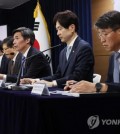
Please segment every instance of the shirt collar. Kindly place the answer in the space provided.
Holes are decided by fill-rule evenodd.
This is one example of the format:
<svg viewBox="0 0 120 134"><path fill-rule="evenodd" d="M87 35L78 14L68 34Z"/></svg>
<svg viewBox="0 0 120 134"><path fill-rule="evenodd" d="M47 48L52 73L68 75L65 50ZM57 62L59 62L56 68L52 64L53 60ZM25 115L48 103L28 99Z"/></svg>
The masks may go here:
<svg viewBox="0 0 120 134"><path fill-rule="evenodd" d="M2 55L0 57L1 58L4 56Z"/></svg>
<svg viewBox="0 0 120 134"><path fill-rule="evenodd" d="M67 44L68 46L72 46L72 48L75 41L78 36L77 34L70 43L71 44Z"/></svg>
<svg viewBox="0 0 120 134"><path fill-rule="evenodd" d="M118 53L120 53L120 49L119 48Z"/></svg>
<svg viewBox="0 0 120 134"><path fill-rule="evenodd" d="M26 59L28 52L31 47L31 45L25 52L23 55Z"/></svg>

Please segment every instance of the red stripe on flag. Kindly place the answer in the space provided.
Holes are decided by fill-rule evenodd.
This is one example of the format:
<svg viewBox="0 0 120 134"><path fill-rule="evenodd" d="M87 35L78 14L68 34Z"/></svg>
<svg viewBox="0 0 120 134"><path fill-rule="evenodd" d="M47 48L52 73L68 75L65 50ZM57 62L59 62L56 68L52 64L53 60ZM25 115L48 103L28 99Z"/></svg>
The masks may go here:
<svg viewBox="0 0 120 134"><path fill-rule="evenodd" d="M40 46L39 42L35 39L33 46L34 47L39 50L40 50Z"/></svg>

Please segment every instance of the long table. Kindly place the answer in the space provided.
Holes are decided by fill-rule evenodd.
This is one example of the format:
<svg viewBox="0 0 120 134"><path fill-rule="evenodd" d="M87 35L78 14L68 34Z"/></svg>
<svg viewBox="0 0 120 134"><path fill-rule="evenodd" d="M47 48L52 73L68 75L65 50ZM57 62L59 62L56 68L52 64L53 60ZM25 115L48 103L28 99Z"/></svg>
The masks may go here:
<svg viewBox="0 0 120 134"><path fill-rule="evenodd" d="M118 93L113 93L93 94L80 94L80 97L64 96L66 95L55 94L48 96L43 96L31 94L31 91L14 91L0 88L0 134L88 134L86 133L92 134L107 133L111 134L112 133L116 134L120 132L120 94ZM56 87L56 89L51 88L50 90L58 90Z"/></svg>

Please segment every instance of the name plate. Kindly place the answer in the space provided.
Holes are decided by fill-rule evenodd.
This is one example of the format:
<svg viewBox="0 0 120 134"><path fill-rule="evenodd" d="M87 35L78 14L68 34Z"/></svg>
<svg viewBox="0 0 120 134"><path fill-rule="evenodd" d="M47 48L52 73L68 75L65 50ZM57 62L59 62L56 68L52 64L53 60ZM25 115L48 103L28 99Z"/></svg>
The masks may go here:
<svg viewBox="0 0 120 134"><path fill-rule="evenodd" d="M47 86L45 86L47 85L42 83L36 84L37 83L33 84L33 88L31 92L33 94L44 95L48 95L49 97L50 93Z"/></svg>
<svg viewBox="0 0 120 134"><path fill-rule="evenodd" d="M0 80L0 87L5 87L5 82L2 80Z"/></svg>
<svg viewBox="0 0 120 134"><path fill-rule="evenodd" d="M3 80L0 80L0 87L2 87L2 84Z"/></svg>

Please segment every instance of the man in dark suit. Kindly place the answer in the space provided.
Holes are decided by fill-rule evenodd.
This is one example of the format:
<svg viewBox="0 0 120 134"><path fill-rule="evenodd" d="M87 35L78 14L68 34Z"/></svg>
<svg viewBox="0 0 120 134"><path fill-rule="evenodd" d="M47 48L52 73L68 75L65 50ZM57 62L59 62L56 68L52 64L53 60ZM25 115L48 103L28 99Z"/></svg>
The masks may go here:
<svg viewBox="0 0 120 134"><path fill-rule="evenodd" d="M21 52L23 55L22 59L23 58L26 58L26 60L24 59L25 60L24 64L22 64L23 69L22 72L21 78L26 78L30 77L33 78L44 77L50 75L51 75L51 71L50 66L46 58L43 53L41 53L37 50L34 48L33 49L33 45L35 38L35 36L32 30L28 28L24 27L20 27L20 28L14 30L13 33L13 38L14 42L13 40L14 47L15 47L17 51ZM17 78L16 76L11 76L11 74L8 78L7 76L7 81L9 81L16 82ZM30 56L34 56L30 58L29 58ZM35 56L32 55L37 55Z"/></svg>
<svg viewBox="0 0 120 134"><path fill-rule="evenodd" d="M9 60L10 60L7 67L7 73L4 73L0 74L0 79L4 79L5 82L9 82L7 80L11 74L11 78L12 76L16 76L18 75L21 64L21 62L22 54L17 51L16 50L14 47L13 40L12 36L10 36L6 38L2 41L2 46L4 53Z"/></svg>
<svg viewBox="0 0 120 134"><path fill-rule="evenodd" d="M54 17L53 21L57 31L57 34L61 41L62 42L67 44L67 48L66 46L61 52L59 58L59 64L56 73L52 76L44 77L39 79L43 79L41 80L36 80L44 83L45 83L50 87L56 86L61 87L63 87L63 84L65 84L67 80L74 79L78 81L80 80L84 80L91 81L92 83L93 78L93 74L94 58L93 54L92 49L89 43L80 38L77 33L79 25L78 22L78 18L74 12L67 10L66 11L60 12L57 13ZM34 78L34 80L30 79L25 79L20 82L32 83L36 81Z"/></svg>
<svg viewBox="0 0 120 134"><path fill-rule="evenodd" d="M85 92L89 93L92 92L120 92L120 12L118 11L109 11L98 18L97 22L95 24L96 28L98 32L98 35L103 46L107 51L114 51L114 52L111 56L109 62L109 67L108 72L107 79L105 83L92 83L85 81L81 81L71 86L70 87L70 83L74 83L74 81L68 81L66 84L68 85L63 89L68 90L68 89L72 92L80 92L78 93Z"/></svg>
<svg viewBox="0 0 120 134"><path fill-rule="evenodd" d="M7 58L3 52L2 43L2 41L0 41L0 74L7 74L8 68L9 59Z"/></svg>

